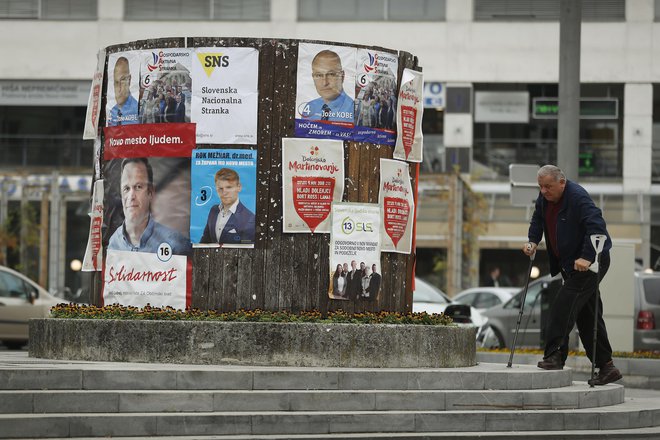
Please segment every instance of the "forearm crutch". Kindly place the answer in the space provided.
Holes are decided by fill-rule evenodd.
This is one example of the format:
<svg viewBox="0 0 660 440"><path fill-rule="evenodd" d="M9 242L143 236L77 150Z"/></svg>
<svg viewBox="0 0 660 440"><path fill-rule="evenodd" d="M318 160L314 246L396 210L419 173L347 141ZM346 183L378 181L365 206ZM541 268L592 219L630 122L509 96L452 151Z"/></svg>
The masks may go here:
<svg viewBox="0 0 660 440"><path fill-rule="evenodd" d="M599 310L599 304L600 300L599 295L599 269L600 257L606 241L606 235L600 234L595 234L590 236L592 245L596 253L595 262L588 269L595 272L597 277L595 293L594 320L592 352L591 381L589 381L590 387L595 387L595 374L597 334L597 330Z"/></svg>
<svg viewBox="0 0 660 440"><path fill-rule="evenodd" d="M530 260L528 269L526 279L525 285L521 300L520 309L517 320L515 332L507 367L511 369L515 349L519 331L525 304L526 297L529 285L533 263L535 256L535 252L530 255ZM531 244L527 243L527 249L530 250L531 248Z"/></svg>

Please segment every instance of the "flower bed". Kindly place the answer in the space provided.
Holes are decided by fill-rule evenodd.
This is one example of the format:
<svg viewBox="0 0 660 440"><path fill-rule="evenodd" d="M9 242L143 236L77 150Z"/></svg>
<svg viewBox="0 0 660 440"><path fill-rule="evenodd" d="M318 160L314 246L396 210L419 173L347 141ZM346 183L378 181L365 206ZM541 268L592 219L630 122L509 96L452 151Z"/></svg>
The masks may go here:
<svg viewBox="0 0 660 440"><path fill-rule="evenodd" d="M30 356L43 358L72 360L177 363L336 367L460 367L476 365L476 327L451 325L443 315L409 314L367 314L349 315L339 311L324 317L317 312L296 315L277 312L238 312L231 314L193 311L183 312L167 309L95 308L75 309L80 306L59 306L52 311L54 318L30 320Z"/></svg>

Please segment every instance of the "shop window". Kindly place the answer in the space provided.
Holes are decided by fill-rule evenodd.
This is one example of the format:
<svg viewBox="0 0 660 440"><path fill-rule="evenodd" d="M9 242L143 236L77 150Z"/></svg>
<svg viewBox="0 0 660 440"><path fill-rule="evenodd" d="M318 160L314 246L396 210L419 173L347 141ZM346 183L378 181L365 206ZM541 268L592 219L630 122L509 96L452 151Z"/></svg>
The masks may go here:
<svg viewBox="0 0 660 440"><path fill-rule="evenodd" d="M125 0L125 20L157 21L162 20L231 20L254 21L268 21L270 17L270 0Z"/></svg>
<svg viewBox="0 0 660 440"><path fill-rule="evenodd" d="M474 0L474 21L558 21L560 14L560 0ZM582 0L582 21L591 21L600 22L625 20L625 0Z"/></svg>
<svg viewBox="0 0 660 440"><path fill-rule="evenodd" d="M97 0L0 0L0 19L31 19L54 20L97 20Z"/></svg>
<svg viewBox="0 0 660 440"><path fill-rule="evenodd" d="M299 20L304 21L445 21L445 0L335 0L331 2L324 0L299 0L298 6Z"/></svg>

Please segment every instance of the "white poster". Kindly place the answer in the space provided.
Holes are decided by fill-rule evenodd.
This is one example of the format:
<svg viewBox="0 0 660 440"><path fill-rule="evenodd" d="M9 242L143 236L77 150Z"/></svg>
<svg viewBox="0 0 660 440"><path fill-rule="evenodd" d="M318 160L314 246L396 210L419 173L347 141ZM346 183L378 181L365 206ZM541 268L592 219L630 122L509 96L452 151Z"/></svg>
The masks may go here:
<svg viewBox="0 0 660 440"><path fill-rule="evenodd" d="M106 53L105 49L101 49L97 54L97 65L93 76L91 88L88 101L83 137L84 140L95 139L98 137L98 130L101 101L101 92L104 75Z"/></svg>
<svg viewBox="0 0 660 440"><path fill-rule="evenodd" d="M283 208L283 233L330 233L330 215L332 202L341 202L344 189L344 164L343 141L285 138L282 140Z"/></svg>
<svg viewBox="0 0 660 440"><path fill-rule="evenodd" d="M198 144L256 144L257 132L258 82L258 69L259 53L257 49L232 47L207 47L196 49L192 64L193 81L192 112L192 121L197 123L196 139Z"/></svg>
<svg viewBox="0 0 660 440"><path fill-rule="evenodd" d="M168 306L184 311L186 307L186 276L187 257L183 255L168 255L166 259L157 253L124 251L108 249L105 264L103 298L104 304L108 305L116 303L127 306L143 307L149 304L155 307L164 307Z"/></svg>
<svg viewBox="0 0 660 440"><path fill-rule="evenodd" d="M141 55L140 88L140 102L139 111L140 123L176 123L191 122L192 83L191 70L192 60L194 53L192 49L182 48L170 48L166 49L155 49L142 51Z"/></svg>
<svg viewBox="0 0 660 440"><path fill-rule="evenodd" d="M361 142L367 142L394 146L396 138L397 77L398 71L398 54L375 51L367 49L358 49L358 56L356 87L356 125L353 140Z"/></svg>
<svg viewBox="0 0 660 440"><path fill-rule="evenodd" d="M386 252L411 253L412 235L415 209L414 200L409 174L409 165L402 161L380 158L380 177L379 204L382 208L381 234L382 246L381 251Z"/></svg>
<svg viewBox="0 0 660 440"><path fill-rule="evenodd" d="M380 229L381 209L379 205L373 204L347 203L332 203L332 224L330 250L330 278L328 294L331 299L373 301L377 299L381 286L381 277L380 254L381 250L380 237Z"/></svg>
<svg viewBox="0 0 660 440"><path fill-rule="evenodd" d="M103 180L96 180L93 189L90 217L90 227L87 245L82 265L82 271L101 271L102 267L102 235L103 213L103 206L104 189Z"/></svg>
<svg viewBox="0 0 660 440"><path fill-rule="evenodd" d="M355 82L357 49L353 47L320 45L307 43L300 43L298 53L298 61L295 124L295 137L304 137L344 139L352 139L354 125L355 103Z"/></svg>
<svg viewBox="0 0 660 440"><path fill-rule="evenodd" d="M397 116L397 137L393 157L397 159L405 160L411 162L421 162L423 149L422 140L423 94L423 73L408 69L404 69L399 94Z"/></svg>
<svg viewBox="0 0 660 440"><path fill-rule="evenodd" d="M116 126L134 124L139 123L138 102L140 91L140 51L128 51L118 53L110 54L108 58L108 79L106 113L106 126Z"/></svg>

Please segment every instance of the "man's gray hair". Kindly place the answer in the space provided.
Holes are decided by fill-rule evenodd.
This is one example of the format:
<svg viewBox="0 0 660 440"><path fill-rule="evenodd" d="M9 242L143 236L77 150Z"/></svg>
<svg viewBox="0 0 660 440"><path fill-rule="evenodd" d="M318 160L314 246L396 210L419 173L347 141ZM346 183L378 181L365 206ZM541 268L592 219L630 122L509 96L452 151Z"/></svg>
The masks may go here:
<svg viewBox="0 0 660 440"><path fill-rule="evenodd" d="M555 181L559 182L563 180L566 181L566 177L563 171L558 167L554 165L544 165L539 169L537 173L537 177L544 177L549 176L553 177Z"/></svg>

